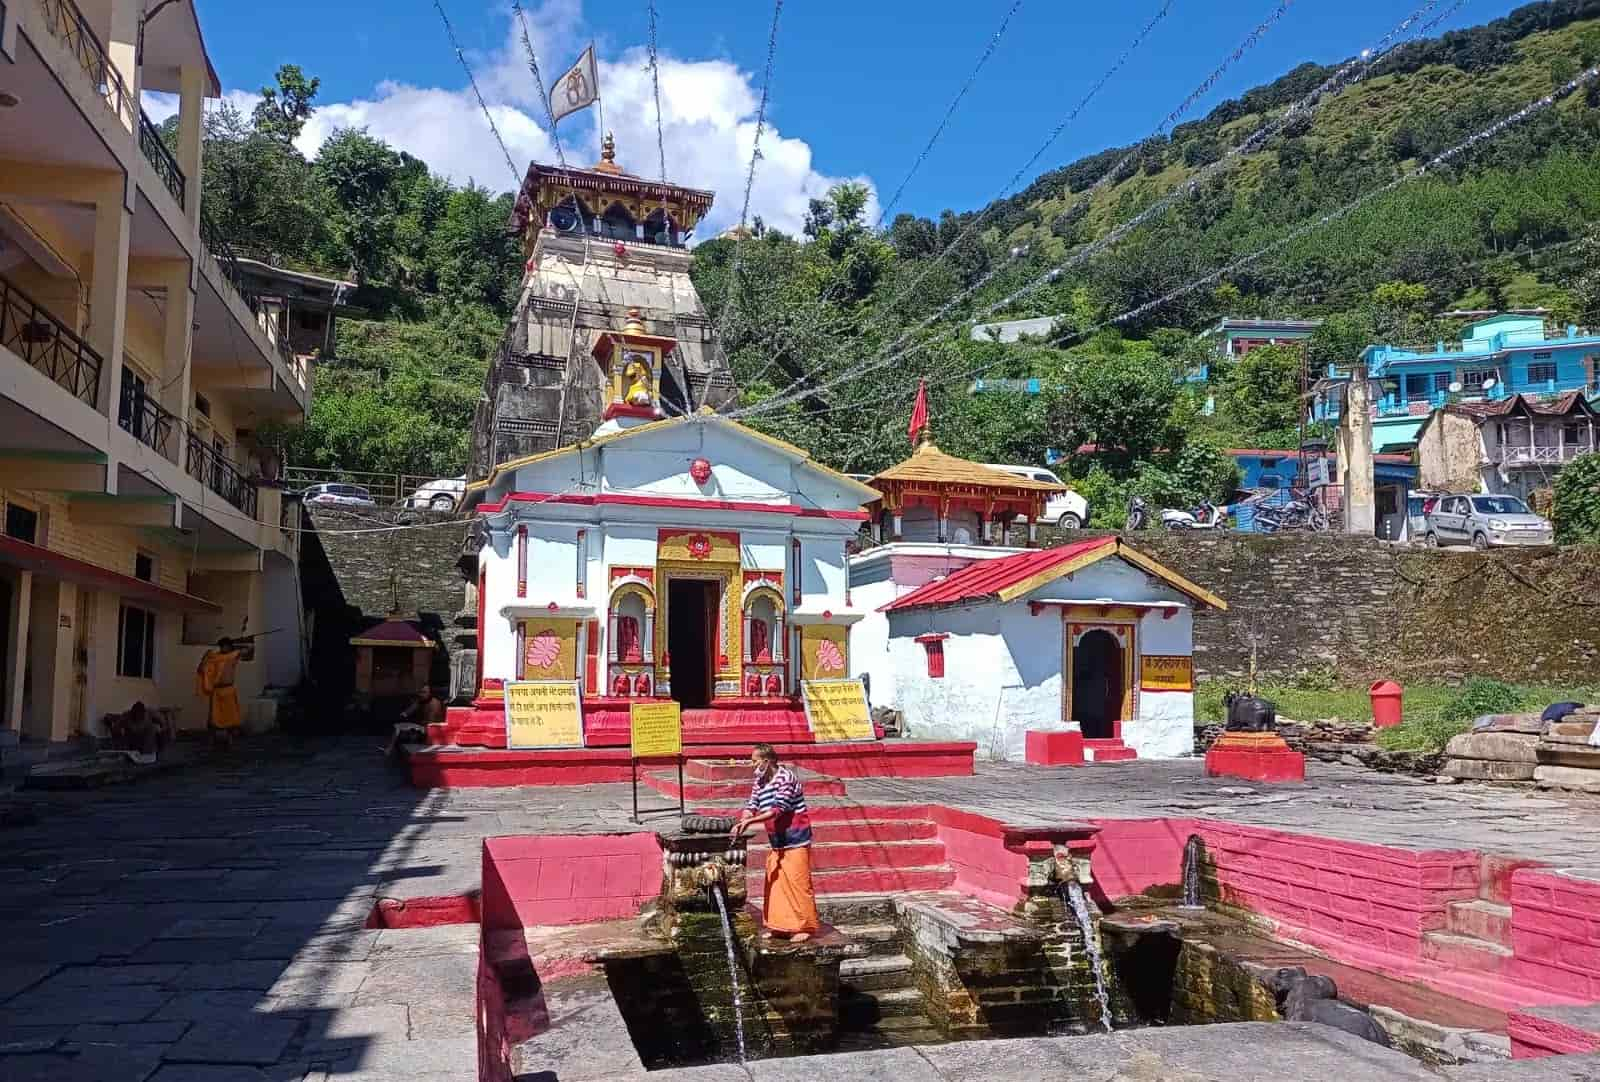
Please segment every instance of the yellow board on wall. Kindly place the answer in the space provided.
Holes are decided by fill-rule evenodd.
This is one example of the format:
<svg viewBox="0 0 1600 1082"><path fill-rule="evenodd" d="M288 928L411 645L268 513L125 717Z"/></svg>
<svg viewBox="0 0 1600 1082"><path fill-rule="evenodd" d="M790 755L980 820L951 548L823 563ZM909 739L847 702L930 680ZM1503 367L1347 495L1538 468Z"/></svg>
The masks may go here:
<svg viewBox="0 0 1600 1082"><path fill-rule="evenodd" d="M508 748L570 748L584 746L579 685L577 680L508 681L505 686L505 709Z"/></svg>
<svg viewBox="0 0 1600 1082"><path fill-rule="evenodd" d="M864 686L860 679L837 679L833 680L802 680L801 685L804 709L814 740L819 743L875 739Z"/></svg>
<svg viewBox="0 0 1600 1082"><path fill-rule="evenodd" d="M577 635L578 621L568 618L530 618L523 621L523 642L520 675L528 681L577 680Z"/></svg>
<svg viewBox="0 0 1600 1082"><path fill-rule="evenodd" d="M848 627L828 625L804 625L801 630L801 680L832 680L845 678L848 674Z"/></svg>
<svg viewBox="0 0 1600 1082"><path fill-rule="evenodd" d="M670 757L682 754L681 705L675 701L664 702L636 703L630 705L630 734L631 754L633 758Z"/></svg>
<svg viewBox="0 0 1600 1082"><path fill-rule="evenodd" d="M1193 691L1193 659L1189 656L1144 655L1142 659L1141 687L1146 690L1159 691Z"/></svg>

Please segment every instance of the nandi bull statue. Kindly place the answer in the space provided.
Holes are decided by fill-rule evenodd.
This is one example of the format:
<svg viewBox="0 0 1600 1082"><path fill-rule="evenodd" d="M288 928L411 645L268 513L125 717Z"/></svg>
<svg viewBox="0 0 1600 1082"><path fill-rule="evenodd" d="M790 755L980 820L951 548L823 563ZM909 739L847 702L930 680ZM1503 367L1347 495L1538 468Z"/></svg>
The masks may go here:
<svg viewBox="0 0 1600 1082"><path fill-rule="evenodd" d="M1223 699L1226 712L1225 730L1240 732L1275 732L1277 727L1275 702L1247 693L1229 692Z"/></svg>

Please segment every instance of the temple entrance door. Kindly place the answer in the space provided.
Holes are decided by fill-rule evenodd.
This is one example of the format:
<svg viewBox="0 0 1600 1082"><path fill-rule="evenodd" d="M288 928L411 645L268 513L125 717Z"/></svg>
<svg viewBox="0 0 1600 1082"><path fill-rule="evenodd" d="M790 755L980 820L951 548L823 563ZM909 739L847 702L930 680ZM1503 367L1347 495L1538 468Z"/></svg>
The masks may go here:
<svg viewBox="0 0 1600 1082"><path fill-rule="evenodd" d="M669 579L667 604L668 614L667 646L669 651L672 697L686 709L709 706L714 686L713 666L717 656L718 582L697 579Z"/></svg>
<svg viewBox="0 0 1600 1082"><path fill-rule="evenodd" d="M1079 722L1085 739L1105 739L1117 736L1115 722L1121 720L1124 688L1123 651L1115 636L1107 631L1095 628L1085 634L1073 645L1071 718Z"/></svg>

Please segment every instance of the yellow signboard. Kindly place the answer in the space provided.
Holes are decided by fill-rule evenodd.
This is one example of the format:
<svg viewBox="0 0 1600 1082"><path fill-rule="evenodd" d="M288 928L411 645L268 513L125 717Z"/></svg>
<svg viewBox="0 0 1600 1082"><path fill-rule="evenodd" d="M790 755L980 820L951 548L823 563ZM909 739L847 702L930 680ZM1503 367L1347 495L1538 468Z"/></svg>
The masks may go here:
<svg viewBox="0 0 1600 1082"><path fill-rule="evenodd" d="M1193 661L1191 656L1173 656L1145 655L1142 659L1142 669L1141 688L1154 691L1193 691Z"/></svg>
<svg viewBox="0 0 1600 1082"><path fill-rule="evenodd" d="M815 741L819 743L875 739L864 687L860 679L838 679L834 680L803 680L801 685L804 708Z"/></svg>
<svg viewBox="0 0 1600 1082"><path fill-rule="evenodd" d="M672 757L682 753L682 734L680 704L674 701L664 702L638 703L630 705L631 755L635 758Z"/></svg>
<svg viewBox="0 0 1600 1082"><path fill-rule="evenodd" d="M508 748L563 748L584 746L579 687L577 680L553 680L549 681L506 681L504 693Z"/></svg>

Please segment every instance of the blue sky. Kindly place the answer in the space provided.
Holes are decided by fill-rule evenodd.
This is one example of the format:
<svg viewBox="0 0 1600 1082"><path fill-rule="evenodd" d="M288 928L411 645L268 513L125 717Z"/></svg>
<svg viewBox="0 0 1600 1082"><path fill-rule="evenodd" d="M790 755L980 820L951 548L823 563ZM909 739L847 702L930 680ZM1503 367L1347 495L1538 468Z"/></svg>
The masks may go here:
<svg viewBox="0 0 1600 1082"><path fill-rule="evenodd" d="M788 0L780 23L772 102L752 209L776 224L795 228L809 198L840 177L867 178L885 199L899 184L1014 0ZM432 0L277 0L270 21L287 32L263 32L260 9L232 0L196 0L209 50L224 86L242 101L288 61L321 78L323 113L301 144L309 152L338 124L362 124L455 178L507 189L512 179L450 49ZM1115 4L1024 0L994 54L896 208L934 216L943 208L970 209L988 202L1162 5L1162 0ZM772 9L764 0L657 0L670 176L720 193L713 225L737 219ZM1277 0L1173 0L1168 14L1140 49L1033 170L1035 174L1093 151L1147 135L1277 4ZM607 125L616 131L623 166L642 174L656 174L654 111L644 66L647 19L645 0L527 0L530 27L547 80L567 66L591 37L598 44ZM1299 0L1188 114L1189 118L1308 59L1325 62L1347 58L1379 40L1414 8L1414 0ZM554 158L506 0L443 0L520 170L527 157ZM560 134L579 163L594 160L593 118L580 113L562 122ZM1498 0L1469 0L1434 32L1487 22L1515 6Z"/></svg>

